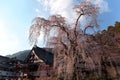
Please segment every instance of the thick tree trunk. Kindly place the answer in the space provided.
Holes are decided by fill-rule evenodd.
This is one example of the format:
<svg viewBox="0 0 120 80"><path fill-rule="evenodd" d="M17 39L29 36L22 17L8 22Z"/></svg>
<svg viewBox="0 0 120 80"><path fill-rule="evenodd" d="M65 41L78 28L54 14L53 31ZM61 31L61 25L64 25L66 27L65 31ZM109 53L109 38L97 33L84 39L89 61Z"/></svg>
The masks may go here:
<svg viewBox="0 0 120 80"><path fill-rule="evenodd" d="M72 56L63 56L61 57L65 57L60 59L60 60L56 60L57 62L55 63L60 63L55 65L57 68L58 80L60 79L63 80L79 80L83 79L85 75L83 75L84 73L85 65L85 61L83 61L83 60L80 53L74 53L74 56L70 57ZM59 57L56 57L59 59L60 58L60 55L58 55Z"/></svg>

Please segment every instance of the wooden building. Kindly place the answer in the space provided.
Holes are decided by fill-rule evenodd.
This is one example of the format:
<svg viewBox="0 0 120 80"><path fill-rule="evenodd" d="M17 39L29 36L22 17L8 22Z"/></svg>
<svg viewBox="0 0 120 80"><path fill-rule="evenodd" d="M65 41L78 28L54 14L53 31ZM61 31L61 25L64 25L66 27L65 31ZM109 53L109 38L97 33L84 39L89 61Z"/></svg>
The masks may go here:
<svg viewBox="0 0 120 80"><path fill-rule="evenodd" d="M27 75L28 73L28 78L33 79L31 80L38 79L39 80L41 78L42 79L50 76L52 72L53 64L53 60L54 58L53 53L52 53L50 48L46 49L48 48L43 49L45 48L40 48L36 46L34 46L26 58L25 61L28 65L28 69L27 67L28 71Z"/></svg>
<svg viewBox="0 0 120 80"><path fill-rule="evenodd" d="M11 80L14 79L14 78L19 76L19 73L18 75L19 72L16 72L19 70L16 70L16 68L19 64L23 64L23 62L19 60L18 60L15 58L10 58L2 56L0 56L0 80L4 80L9 79Z"/></svg>
<svg viewBox="0 0 120 80"><path fill-rule="evenodd" d="M54 60L53 56L54 57L52 52L50 51L53 51L49 48L40 48L36 46L34 46L29 52L27 55L20 57L18 57L22 55L14 56L12 57L14 58L11 58L0 56L0 80L6 80L4 79L15 80L38 80L36 79L40 80L38 79L42 80L43 79L51 76L53 69L53 58Z"/></svg>

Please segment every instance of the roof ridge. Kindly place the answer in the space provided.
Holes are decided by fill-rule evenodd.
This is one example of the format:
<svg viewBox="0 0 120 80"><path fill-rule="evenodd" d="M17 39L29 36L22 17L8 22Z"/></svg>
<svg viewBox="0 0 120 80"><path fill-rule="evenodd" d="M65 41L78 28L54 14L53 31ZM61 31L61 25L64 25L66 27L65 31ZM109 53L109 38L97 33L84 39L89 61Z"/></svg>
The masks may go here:
<svg viewBox="0 0 120 80"><path fill-rule="evenodd" d="M11 59L9 57L0 55L0 57Z"/></svg>

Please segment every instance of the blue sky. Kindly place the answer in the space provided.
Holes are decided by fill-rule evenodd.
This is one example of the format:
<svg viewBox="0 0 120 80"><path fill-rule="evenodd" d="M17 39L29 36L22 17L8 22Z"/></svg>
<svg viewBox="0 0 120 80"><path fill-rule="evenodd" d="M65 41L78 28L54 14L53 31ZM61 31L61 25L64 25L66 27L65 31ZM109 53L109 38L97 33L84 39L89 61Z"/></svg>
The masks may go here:
<svg viewBox="0 0 120 80"><path fill-rule="evenodd" d="M107 26L112 25L114 25L116 21L119 21L120 23L120 0L105 0L109 3L108 4L110 11L102 14L100 16L100 28L103 29L107 29Z"/></svg>
<svg viewBox="0 0 120 80"><path fill-rule="evenodd" d="M5 55L12 54L16 52L28 49L32 49L31 48L30 44L29 46L28 33L32 20L37 16L43 16L45 17L50 15L48 14L55 14L57 10L57 9L54 8L56 7L59 8L58 4L63 2L61 1L65 1L65 3L72 4L71 1L75 1L73 0L62 0L60 1L56 0L56 5L52 5L54 4L54 0L50 0L51 2L51 4L41 5L44 3L39 1L43 1L41 0L35 1L37 0L0 0L0 55ZM106 29L107 29L107 26L112 25L114 25L115 21L120 21L120 0L103 0L106 1L108 4L109 9L108 11L104 11L99 17L100 27L101 30ZM58 12L64 12L63 14L68 17L67 12L61 11L63 10L70 11L65 9L67 8L65 7L70 7L70 5L66 5L64 8L63 6L61 10L60 8ZM42 47L42 44L38 45ZM51 5L55 6L55 7L51 7L52 6ZM48 9L49 6L50 8ZM45 1L47 0L43 0ZM101 0L97 0L99 1ZM63 5L62 3L61 5Z"/></svg>
<svg viewBox="0 0 120 80"><path fill-rule="evenodd" d="M32 19L37 16L37 15L35 11L35 10L37 6L37 2L33 0L9 0L11 1L5 0L0 0L0 55L2 55L11 54L22 50L29 49L30 47L28 39L28 31L31 24Z"/></svg>

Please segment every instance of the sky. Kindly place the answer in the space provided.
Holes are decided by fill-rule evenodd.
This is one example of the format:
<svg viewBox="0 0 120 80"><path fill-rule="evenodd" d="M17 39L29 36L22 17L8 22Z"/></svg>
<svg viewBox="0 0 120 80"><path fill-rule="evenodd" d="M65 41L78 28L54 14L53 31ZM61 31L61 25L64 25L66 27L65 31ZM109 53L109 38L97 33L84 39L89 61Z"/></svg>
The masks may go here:
<svg viewBox="0 0 120 80"><path fill-rule="evenodd" d="M21 51L33 48L30 46L28 38L29 33L29 29L32 23L32 20L36 17L38 16L47 18L50 15L56 14L60 14L65 17L67 17L68 20L72 20L73 19L75 14L72 8L73 8L73 6L79 2L81 2L78 0L0 0L0 55L4 55L3 56L15 53ZM99 30L107 29L107 26L112 25L117 21L120 21L120 0L87 0L90 1L94 1L92 2L100 7L99 23L100 27ZM42 38L40 36L39 47L44 47L42 42Z"/></svg>

